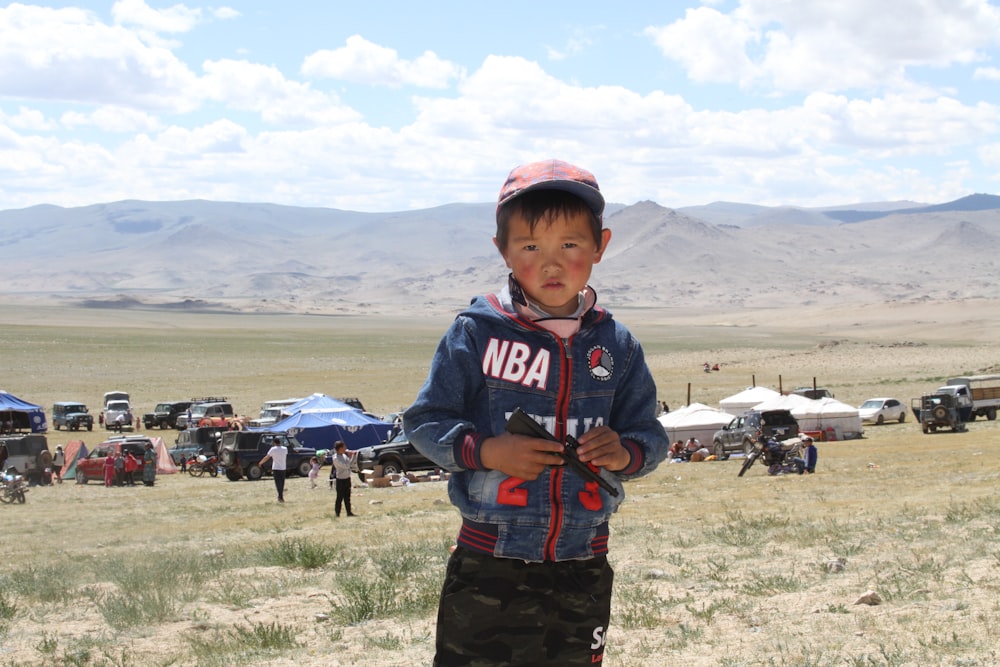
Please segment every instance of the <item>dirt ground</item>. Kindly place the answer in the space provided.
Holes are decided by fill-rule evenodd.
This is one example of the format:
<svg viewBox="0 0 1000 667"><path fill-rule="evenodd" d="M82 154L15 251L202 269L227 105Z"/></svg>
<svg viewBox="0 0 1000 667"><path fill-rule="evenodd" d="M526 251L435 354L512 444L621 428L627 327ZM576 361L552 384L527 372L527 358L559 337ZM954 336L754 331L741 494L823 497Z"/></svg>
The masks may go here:
<svg viewBox="0 0 1000 667"><path fill-rule="evenodd" d="M617 571L614 628L605 665L995 665L1000 658L983 637L996 637L996 592L1000 587L1000 561L993 540L999 525L973 508L995 508L1000 426L980 420L965 434L922 435L912 419L903 424L867 428L863 440L821 444L820 472L810 478L770 478L759 468L737 480L737 460L707 464L665 464L651 476L627 485L628 499L612 523L612 559ZM689 400L713 404L753 383L786 388L817 381L854 406L870 396L896 396L905 402L949 375L1000 371L999 304L967 302L860 307L845 314L825 308L747 312L735 316L693 312L617 312L642 338L663 399L678 407ZM25 506L0 507L5 536L5 563L96 562L105 557L179 550L195 554L227 553L283 536L309 536L367 554L401 543L439 540L441 555L427 558L443 568L446 544L459 524L440 481L394 489L356 488L359 523L333 519L329 490L309 490L305 479L293 479L287 506L274 504L273 485L169 476L152 489L109 489L71 484L33 489ZM433 652L433 612L339 627L317 619L336 603L335 567L294 577L293 595L251 583L245 607L195 599L168 623L139 630L119 655L94 652L88 664L428 665ZM62 650L91 638L97 646L112 633L94 606L78 598L70 605L54 603L19 609L0 631L0 664L74 664L39 650L48 639ZM211 316L178 317L156 313L99 313L69 309L0 309L0 325L28 330L107 328L203 331L247 329ZM194 659L186 648L184 636L278 619L300 628L301 649L248 658ZM29 373L7 340L7 390L30 383L29 400L58 383L68 370L34 362ZM405 386L371 387L365 401L392 410L414 390L423 368L407 368ZM183 372L158 373L155 384L183 395L188 391ZM283 581L281 569L248 566L241 574L249 579ZM247 383L277 382L284 370L262 364ZM132 381L153 384L138 360L125 357ZM887 603L877 606L853 604L869 588L880 590ZM448 319L428 322L429 336L418 343L424 353ZM849 563L842 577L827 573L829 560L842 557ZM285 322L255 326L268 333L293 330ZM330 325L307 317L297 323L303 331ZM703 361L721 364L719 373L700 373ZM202 363L190 349L183 368ZM759 554L768 557L764 575L757 576ZM379 365L381 357L375 352L365 363ZM94 385L94 397L108 388ZM742 524L747 534L732 534Z"/></svg>

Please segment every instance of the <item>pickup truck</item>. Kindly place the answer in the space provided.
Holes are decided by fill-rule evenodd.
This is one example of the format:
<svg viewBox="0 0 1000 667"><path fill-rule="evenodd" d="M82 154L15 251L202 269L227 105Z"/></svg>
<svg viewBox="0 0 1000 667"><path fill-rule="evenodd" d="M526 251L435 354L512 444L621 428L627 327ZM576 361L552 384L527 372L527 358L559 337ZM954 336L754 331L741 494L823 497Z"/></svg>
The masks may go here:
<svg viewBox="0 0 1000 667"><path fill-rule="evenodd" d="M964 421L973 421L978 417L984 417L988 420L995 420L1000 403L1000 375L973 375L975 376L956 377L948 380L946 385L937 389L935 393L948 393L957 397L959 410Z"/></svg>

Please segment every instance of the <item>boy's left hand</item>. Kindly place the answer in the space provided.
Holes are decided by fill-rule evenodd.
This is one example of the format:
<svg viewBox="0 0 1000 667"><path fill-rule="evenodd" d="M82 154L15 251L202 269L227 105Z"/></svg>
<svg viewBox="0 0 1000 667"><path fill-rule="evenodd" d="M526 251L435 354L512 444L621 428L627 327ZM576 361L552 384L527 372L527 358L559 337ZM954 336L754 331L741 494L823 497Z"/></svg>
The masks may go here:
<svg viewBox="0 0 1000 667"><path fill-rule="evenodd" d="M630 462L630 454L622 445L618 434L607 426L599 426L581 435L576 441L580 444L576 451L581 461L612 471L618 471L627 467Z"/></svg>

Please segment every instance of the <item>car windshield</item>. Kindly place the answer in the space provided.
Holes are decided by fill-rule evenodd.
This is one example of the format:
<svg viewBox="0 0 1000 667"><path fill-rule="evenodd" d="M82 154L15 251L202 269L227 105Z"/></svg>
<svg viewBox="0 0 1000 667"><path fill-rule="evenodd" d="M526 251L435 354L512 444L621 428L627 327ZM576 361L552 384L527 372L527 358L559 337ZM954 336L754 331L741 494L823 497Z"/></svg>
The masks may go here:
<svg viewBox="0 0 1000 667"><path fill-rule="evenodd" d="M860 409L876 409L881 407L883 403L881 400L876 400L872 399L864 402L860 407Z"/></svg>
<svg viewBox="0 0 1000 667"><path fill-rule="evenodd" d="M63 407L64 412L69 413L87 413L88 411L86 406L81 404L75 405L67 405Z"/></svg>
<svg viewBox="0 0 1000 667"><path fill-rule="evenodd" d="M129 409L129 403L126 401L112 401L107 404L107 409L115 411L125 411Z"/></svg>

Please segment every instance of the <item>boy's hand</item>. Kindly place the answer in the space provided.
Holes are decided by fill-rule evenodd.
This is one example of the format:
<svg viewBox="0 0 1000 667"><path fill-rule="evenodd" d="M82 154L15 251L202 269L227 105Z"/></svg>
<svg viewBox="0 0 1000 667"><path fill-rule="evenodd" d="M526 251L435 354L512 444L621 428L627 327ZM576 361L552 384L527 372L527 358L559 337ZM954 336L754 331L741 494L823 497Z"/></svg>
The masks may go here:
<svg viewBox="0 0 1000 667"><path fill-rule="evenodd" d="M510 476L525 480L535 480L547 467L563 465L563 459L557 454L565 449L561 443L534 437L505 433L484 440L481 446L480 455L483 465L490 469L496 470Z"/></svg>
<svg viewBox="0 0 1000 667"><path fill-rule="evenodd" d="M607 426L599 426L580 436L577 440L578 444L577 453L580 460L611 471L620 471L629 465L631 458L629 453L622 445L618 434Z"/></svg>

